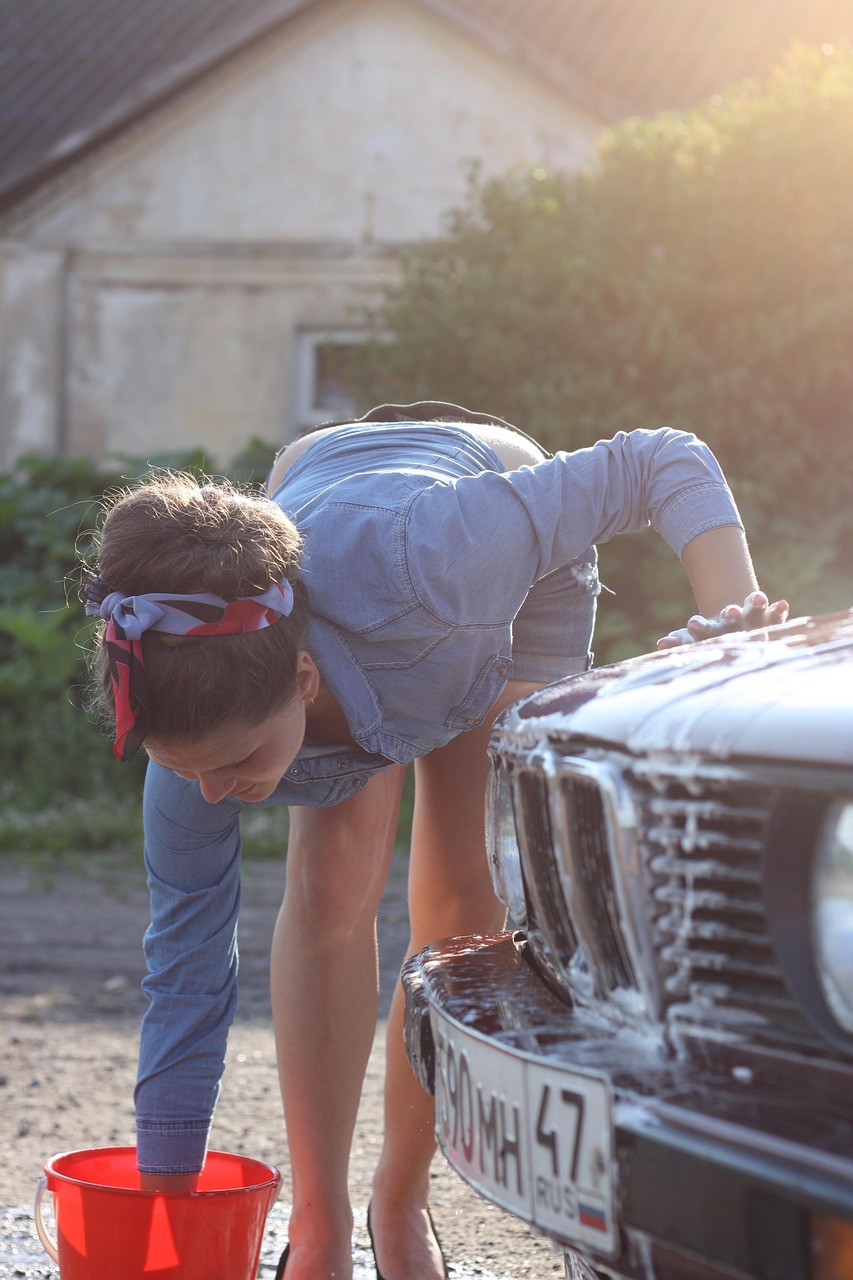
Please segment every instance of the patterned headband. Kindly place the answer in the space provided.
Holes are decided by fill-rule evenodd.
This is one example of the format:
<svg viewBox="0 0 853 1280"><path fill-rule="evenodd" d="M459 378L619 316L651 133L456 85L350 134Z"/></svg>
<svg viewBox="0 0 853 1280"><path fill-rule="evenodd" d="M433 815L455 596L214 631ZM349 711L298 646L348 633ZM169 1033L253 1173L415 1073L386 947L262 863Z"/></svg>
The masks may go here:
<svg viewBox="0 0 853 1280"><path fill-rule="evenodd" d="M105 641L115 702L116 728L114 754L121 762L129 761L143 742L147 729L146 687L142 642L143 633L149 630L182 636L198 637L250 633L266 628L292 612L294 598L292 584L285 578L259 595L227 601L211 593L182 594L156 593L127 596L110 589L100 576L86 574L83 582L86 598L85 611L88 616L99 616L107 621Z"/></svg>

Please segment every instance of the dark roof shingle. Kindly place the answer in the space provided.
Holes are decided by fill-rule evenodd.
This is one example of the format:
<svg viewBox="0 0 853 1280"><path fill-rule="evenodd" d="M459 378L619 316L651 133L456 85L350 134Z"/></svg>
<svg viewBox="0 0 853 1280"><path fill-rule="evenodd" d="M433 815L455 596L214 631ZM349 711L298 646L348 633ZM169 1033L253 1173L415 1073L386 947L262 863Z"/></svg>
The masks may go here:
<svg viewBox="0 0 853 1280"><path fill-rule="evenodd" d="M0 207L9 205L62 165L85 153L310 5L332 5L332 0L47 0L0 0ZM794 38L816 45L853 36L853 0L411 0L456 25L500 54L518 62L603 120L691 105L745 77L762 77Z"/></svg>
<svg viewBox="0 0 853 1280"><path fill-rule="evenodd" d="M13 199L64 161L98 143L281 23L312 0L146 0L140 4L121 0L0 0L0 202Z"/></svg>

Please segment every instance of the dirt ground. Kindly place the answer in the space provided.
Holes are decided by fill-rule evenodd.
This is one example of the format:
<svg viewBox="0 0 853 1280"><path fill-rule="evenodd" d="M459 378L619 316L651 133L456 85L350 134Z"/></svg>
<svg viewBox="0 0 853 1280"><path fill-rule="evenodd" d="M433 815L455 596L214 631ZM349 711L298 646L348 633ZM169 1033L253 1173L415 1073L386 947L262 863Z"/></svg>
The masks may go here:
<svg viewBox="0 0 853 1280"><path fill-rule="evenodd" d="M72 870L0 861L0 1206L6 1234L31 1230L28 1209L45 1159L58 1152L95 1146L133 1144L132 1098L139 1021L143 1010L141 937L147 921L147 896L141 872L123 859L100 855ZM284 879L283 865L264 860L246 863L240 929L240 1008L230 1038L224 1082L210 1147L241 1152L276 1164L283 1173L277 1210L285 1228L290 1196L289 1165L281 1118L269 1008L268 950ZM438 1156L433 1165L432 1209L453 1275L550 1280L564 1275L561 1257L522 1223L479 1199ZM353 1145L351 1179L358 1248L381 1129L382 1058L387 1010L407 936L404 858L397 857L380 912L380 1018ZM54 1275L50 1268L15 1267L14 1248L7 1238L5 1267L0 1240L0 1276Z"/></svg>

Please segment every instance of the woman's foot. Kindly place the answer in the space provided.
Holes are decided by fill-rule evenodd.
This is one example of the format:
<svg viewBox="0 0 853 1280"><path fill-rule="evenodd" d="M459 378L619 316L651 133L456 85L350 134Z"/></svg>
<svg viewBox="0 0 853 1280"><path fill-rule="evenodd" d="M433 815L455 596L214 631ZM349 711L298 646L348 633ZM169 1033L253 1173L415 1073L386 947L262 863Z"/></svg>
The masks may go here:
<svg viewBox="0 0 853 1280"><path fill-rule="evenodd" d="M428 1207L388 1205L384 1213L372 1199L367 1212L367 1226L376 1267L377 1280L447 1280L448 1274L446 1264Z"/></svg>
<svg viewBox="0 0 853 1280"><path fill-rule="evenodd" d="M288 1245L280 1259L274 1280L298 1280L302 1277L308 1277L312 1280L351 1280L352 1274L351 1246L346 1255L335 1256L327 1250L313 1249L308 1246L298 1248Z"/></svg>
<svg viewBox="0 0 853 1280"><path fill-rule="evenodd" d="M292 1218L289 1227L289 1239L280 1258L274 1280L348 1280L352 1280L353 1267L352 1254L352 1230L344 1234L329 1227L326 1231L300 1239L302 1232L293 1230L294 1224Z"/></svg>

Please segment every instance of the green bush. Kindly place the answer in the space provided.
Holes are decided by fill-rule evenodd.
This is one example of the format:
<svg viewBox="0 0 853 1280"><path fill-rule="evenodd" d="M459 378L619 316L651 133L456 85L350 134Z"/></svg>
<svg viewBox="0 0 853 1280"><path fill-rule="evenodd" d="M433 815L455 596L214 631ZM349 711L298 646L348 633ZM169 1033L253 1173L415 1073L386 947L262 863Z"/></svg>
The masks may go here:
<svg viewBox="0 0 853 1280"><path fill-rule="evenodd" d="M144 475L151 466L215 470L198 450L144 460L119 457L107 468L88 458L26 456L0 478L0 809L0 849L23 851L34 848L69 847L104 848L139 836L139 796L145 765L144 754L122 766L113 759L110 742L80 708L86 677L84 654L91 640L93 621L86 618L80 601L77 564L88 555L103 496ZM241 483L259 483L274 454L274 448L256 441L227 468L229 477ZM268 842L267 823L258 825L258 847Z"/></svg>
<svg viewBox="0 0 853 1280"><path fill-rule="evenodd" d="M373 345L354 371L361 404L439 397L498 413L554 447L574 449L621 429L667 425L693 431L712 446L727 472L747 523L760 580L772 594L787 594L796 613L836 608L853 602L853 474L850 458L850 406L853 400L853 58L849 51L796 48L763 85L751 82L686 112L626 121L603 137L598 168L578 176L537 170L484 181L473 171L466 204L450 214L443 237L410 250L400 280L369 320L397 340ZM616 594L602 599L598 660L646 648L694 607L688 591L655 539L643 535L617 540L602 551L603 577Z"/></svg>

